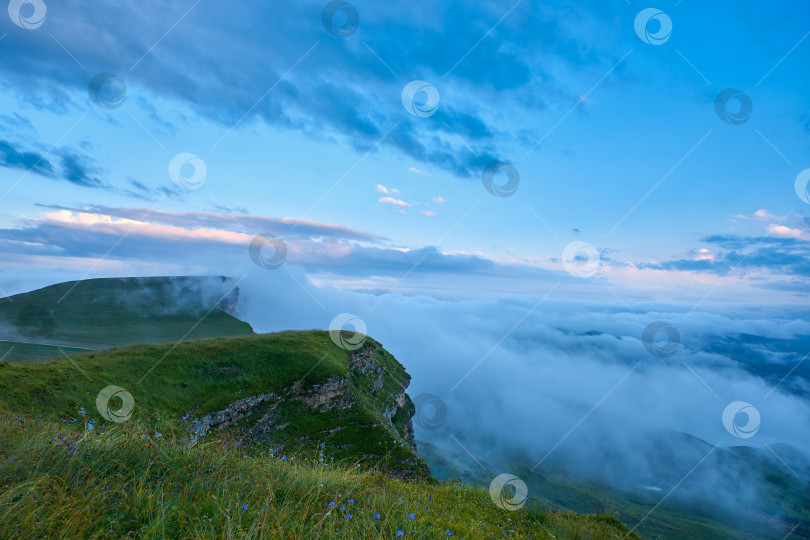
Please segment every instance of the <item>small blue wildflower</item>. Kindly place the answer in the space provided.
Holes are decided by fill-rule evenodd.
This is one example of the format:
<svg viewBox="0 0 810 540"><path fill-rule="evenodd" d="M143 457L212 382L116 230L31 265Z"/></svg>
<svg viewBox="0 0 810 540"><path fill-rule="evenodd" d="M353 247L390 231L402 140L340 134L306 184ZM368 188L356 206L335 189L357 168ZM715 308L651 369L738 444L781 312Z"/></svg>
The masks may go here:
<svg viewBox="0 0 810 540"><path fill-rule="evenodd" d="M346 515L347 519L351 520L353 516L351 515L353 514L348 514Z"/></svg>
<svg viewBox="0 0 810 540"><path fill-rule="evenodd" d="M380 517L380 515L379 513L375 513L373 516L374 521L378 521Z"/></svg>
<svg viewBox="0 0 810 540"><path fill-rule="evenodd" d="M245 511L247 509L248 505L246 504L244 504L242 508L242 511Z"/></svg>
<svg viewBox="0 0 810 540"><path fill-rule="evenodd" d="M345 506L341 506L340 509L341 511L345 511Z"/></svg>
<svg viewBox="0 0 810 540"><path fill-rule="evenodd" d="M320 447L323 448L325 447L325 443L320 443Z"/></svg>
<svg viewBox="0 0 810 540"><path fill-rule="evenodd" d="M332 508L336 506L335 505L336 503L334 501L330 501L328 506L330 507L328 508Z"/></svg>
<svg viewBox="0 0 810 540"><path fill-rule="evenodd" d="M415 518L415 513L411 512L413 513L409 513L407 517L408 517L409 520L414 520Z"/></svg>
<svg viewBox="0 0 810 540"><path fill-rule="evenodd" d="M351 505L353 505L355 501L353 500L355 499L350 498L349 500L348 498L348 503Z"/></svg>
<svg viewBox="0 0 810 540"><path fill-rule="evenodd" d="M285 454L282 458L282 461L287 461L287 457Z"/></svg>
<svg viewBox="0 0 810 540"><path fill-rule="evenodd" d="M446 533L448 537L452 536L452 533L448 530L450 529L446 529Z"/></svg>
<svg viewBox="0 0 810 540"><path fill-rule="evenodd" d="M396 536L401 536L403 535L403 531L400 529L398 530L397 531Z"/></svg>

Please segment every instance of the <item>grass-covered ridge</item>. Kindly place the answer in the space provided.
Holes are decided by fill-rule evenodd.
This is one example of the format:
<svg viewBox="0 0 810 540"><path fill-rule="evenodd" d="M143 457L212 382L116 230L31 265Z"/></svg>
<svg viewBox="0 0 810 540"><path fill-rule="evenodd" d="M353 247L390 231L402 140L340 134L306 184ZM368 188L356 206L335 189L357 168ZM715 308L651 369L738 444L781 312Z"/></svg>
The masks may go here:
<svg viewBox="0 0 810 540"><path fill-rule="evenodd" d="M231 315L238 302L238 287L229 277L194 277L103 278L62 283L0 299L0 357L5 355L5 361L14 362L63 355L59 348L70 354L81 350L142 343L157 343L252 334L251 326Z"/></svg>
<svg viewBox="0 0 810 540"><path fill-rule="evenodd" d="M561 538L598 539L639 538L610 515L592 516L564 513L543 513L527 507L517 511L506 511L493 504L487 492L453 483L407 482L354 466L351 461L319 462L316 453L302 453L294 460L271 454L247 455L239 442L225 436L189 445L181 426L170 422L151 424L138 419L88 430L85 422L56 423L18 414L0 413L0 538L346 538L396 538L399 532L406 538L437 538L451 536L462 538Z"/></svg>
<svg viewBox="0 0 810 540"><path fill-rule="evenodd" d="M136 407L131 416L150 421L186 418L190 430L195 419L203 419L248 399L262 398L255 406L245 408L205 436L214 436L223 430L233 432L247 447L292 449L317 442L328 442L333 459L357 457L366 462L413 472L425 468L415 456L410 429L411 403L404 391L411 379L400 363L378 343L368 337L362 349L352 353L335 345L326 331L309 331L213 339L162 345L139 345L26 364L0 364L0 403L10 410L30 412L47 419L77 418L82 410L89 419L103 420L96 407L96 397L101 389L111 385L123 388L132 395Z"/></svg>
<svg viewBox="0 0 810 540"><path fill-rule="evenodd" d="M513 513L494 504L486 490L456 483L440 483L426 476L427 469L414 452L410 419L414 406L405 392L410 380L402 365L376 341L368 338L360 349L350 352L336 345L325 330L202 340L165 345L138 345L24 364L0 363L0 538L25 537L104 538L369 538L390 537L433 538L448 535L465 538L623 538L630 531L616 519L606 515L588 516L571 513L543 513L528 506ZM95 402L100 390L114 384L130 393L136 406L126 421L116 423L102 417ZM213 417L246 401L256 405L199 437L195 420Z"/></svg>

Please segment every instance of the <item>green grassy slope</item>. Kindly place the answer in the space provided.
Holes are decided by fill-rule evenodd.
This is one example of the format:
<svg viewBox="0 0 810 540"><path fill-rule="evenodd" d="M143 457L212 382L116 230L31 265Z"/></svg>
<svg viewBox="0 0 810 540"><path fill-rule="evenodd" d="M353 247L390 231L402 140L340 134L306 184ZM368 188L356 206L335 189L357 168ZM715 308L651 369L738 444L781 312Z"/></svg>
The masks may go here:
<svg viewBox="0 0 810 540"><path fill-rule="evenodd" d="M246 417L229 426L249 445L295 448L300 445L331 441L330 457L337 459L361 456L363 461L407 470L422 466L405 443L406 417L394 416L395 432L385 428L382 412L391 403L391 394L402 393L410 378L399 363L375 341L368 339L365 345L374 351L374 364L380 373L362 373L351 361L350 353L336 346L324 330L214 339L175 344L133 346L26 364L0 365L0 403L12 411L35 411L46 418L77 417L81 409L100 420L95 401L100 390L110 385L122 387L133 396L138 417L151 419L188 417L195 420L224 409L240 400L272 393L276 396L256 405ZM304 406L302 399L310 395L316 385L344 379L349 381L344 392L350 401L339 407L314 409Z"/></svg>
<svg viewBox="0 0 810 540"><path fill-rule="evenodd" d="M25 415L0 413L0 538L220 538L224 539L291 538L396 538L399 530L404 538L465 538L600 539L639 538L610 515L589 516L567 513L544 513L526 507L517 511L506 511L493 504L487 492L450 483L404 482L343 462L321 463L313 456L302 455L292 461L267 454L248 456L235 441L222 437L192 446L179 436L182 431L164 422L157 426L136 420L88 431L83 423L61 424L33 419ZM153 427L163 429L159 438Z"/></svg>
<svg viewBox="0 0 810 540"><path fill-rule="evenodd" d="M114 346L141 343L159 343L215 337L246 335L253 333L250 325L217 308L211 309L225 296L224 304L235 303L236 290L229 292L235 283L225 277L154 277L150 278L111 278L69 282L50 286L34 291L0 299L0 338L6 341L0 341L0 357L8 353L5 361L19 361L61 355L58 345L83 347ZM11 343L7 341L27 342L32 345Z"/></svg>
<svg viewBox="0 0 810 540"><path fill-rule="evenodd" d="M34 343L12 340L0 340L0 361L4 361L8 363L15 363L48 358L64 354L69 356L75 354L89 351L95 349L88 347L80 347L65 345L55 345L39 343Z"/></svg>
<svg viewBox="0 0 810 540"><path fill-rule="evenodd" d="M174 345L139 345L26 364L0 363L0 537L131 538L369 538L394 537L399 529L410 538L436 538L450 533L461 538L638 538L610 515L540 512L529 507L513 512L498 508L484 490L407 474L411 481L400 480L402 470L419 470L421 462L407 446L412 404L407 396L389 425L381 415L410 382L404 368L374 340L369 339L358 355L335 346L326 331L309 331L202 340ZM192 434L193 421L247 398L272 393L280 398L259 405L223 430L213 429L199 439ZM131 394L136 405L128 420L118 423L104 420L95 403L100 388L117 384ZM334 408L309 407L306 400L341 379L346 382L341 395L329 397ZM110 402L113 412L122 405Z"/></svg>

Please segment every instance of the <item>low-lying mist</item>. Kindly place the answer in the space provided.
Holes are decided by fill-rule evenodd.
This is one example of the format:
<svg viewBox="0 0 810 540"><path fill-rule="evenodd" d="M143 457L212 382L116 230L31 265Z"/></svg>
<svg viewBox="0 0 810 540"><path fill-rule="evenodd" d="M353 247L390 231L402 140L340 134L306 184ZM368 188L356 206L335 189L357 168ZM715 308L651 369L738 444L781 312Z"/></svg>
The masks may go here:
<svg viewBox="0 0 810 540"><path fill-rule="evenodd" d="M787 475L807 483L806 450L810 445L810 411L807 370L801 362L810 347L810 324L802 313L787 314L764 309L694 310L689 306L625 306L563 301L558 298L509 298L466 301L442 301L427 297L381 296L313 287L299 274L300 286L278 287L272 281L247 279L243 282L239 314L260 333L284 329L327 328L336 314L350 312L364 321L370 334L398 358L413 377L409 395L432 394L435 398L419 400L415 427L417 438L464 462L463 467L492 476L505 472L556 470L577 477L602 481L619 490L653 497L652 503L675 487L668 499L709 505L738 512L747 509L769 512L763 474ZM750 404L760 416L755 430L745 411L735 414L734 402ZM757 449L755 461L741 458L745 446ZM646 328L664 328L645 343ZM723 415L728 407L733 423L724 426Z"/></svg>

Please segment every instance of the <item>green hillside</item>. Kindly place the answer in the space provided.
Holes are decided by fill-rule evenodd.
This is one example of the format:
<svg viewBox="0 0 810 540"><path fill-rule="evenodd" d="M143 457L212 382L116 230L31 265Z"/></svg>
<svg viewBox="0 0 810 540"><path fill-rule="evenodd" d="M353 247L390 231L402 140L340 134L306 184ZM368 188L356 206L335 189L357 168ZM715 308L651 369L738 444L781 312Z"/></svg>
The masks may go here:
<svg viewBox="0 0 810 540"><path fill-rule="evenodd" d="M238 291L232 279L223 277L151 277L147 278L109 278L67 282L0 299L0 358L9 363L71 354L78 351L141 343L162 343L216 337L247 335L253 333L250 325L234 317L232 313L238 301Z"/></svg>
<svg viewBox="0 0 810 540"><path fill-rule="evenodd" d="M82 423L67 425L33 420L25 415L0 413L0 439L3 443L0 464L0 538L134 538L303 539L326 538L397 538L400 531L403 538L456 538L579 539L638 539L623 525L609 515L587 516L569 513L544 513L527 507L513 512L496 507L485 490L464 488L456 483L407 482L344 462L323 463L302 453L293 461L279 456L245 454L235 441L222 438L190 446L164 422L162 434L155 433L154 426L135 420L103 430L87 430Z"/></svg>
<svg viewBox="0 0 810 540"><path fill-rule="evenodd" d="M411 421L413 404L405 392L410 380L402 365L376 341L368 339L360 350L350 352L335 346L327 331L310 331L203 340L178 344L139 345L26 364L0 364L0 536L92 538L313 538L324 535L345 538L395 537L398 529L411 538L435 538L449 534L465 538L635 538L623 524L608 515L587 516L571 513L544 513L528 507L513 512L496 507L485 490L432 480L422 460L416 456ZM106 407L97 403L100 390L114 384L131 395L134 408L127 408L128 398L112 398Z"/></svg>
<svg viewBox="0 0 810 540"><path fill-rule="evenodd" d="M385 458L385 463L402 470L423 467L416 457L410 422L412 404L404 391L410 379L402 366L377 343L368 338L364 349L352 354L334 345L327 332L313 331L205 340L175 344L133 346L43 362L8 365L0 368L0 403L15 411L33 408L48 418L77 417L82 409L92 418L96 410L96 397L101 389L114 384L132 394L139 418L188 418L189 428L202 433L211 427L232 429L246 445L258 444L262 450L331 441L336 460L358 455L371 464ZM386 410L391 418L382 418Z"/></svg>

